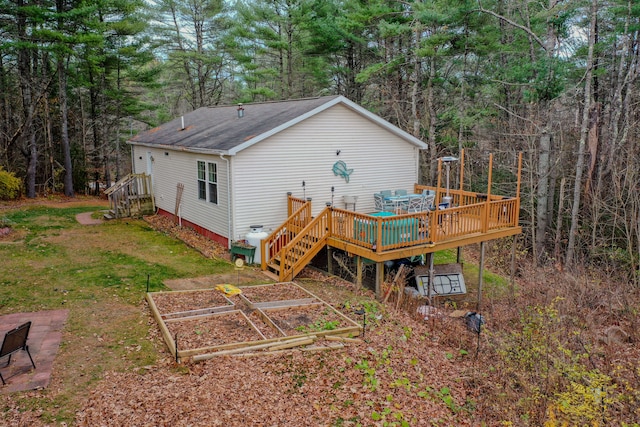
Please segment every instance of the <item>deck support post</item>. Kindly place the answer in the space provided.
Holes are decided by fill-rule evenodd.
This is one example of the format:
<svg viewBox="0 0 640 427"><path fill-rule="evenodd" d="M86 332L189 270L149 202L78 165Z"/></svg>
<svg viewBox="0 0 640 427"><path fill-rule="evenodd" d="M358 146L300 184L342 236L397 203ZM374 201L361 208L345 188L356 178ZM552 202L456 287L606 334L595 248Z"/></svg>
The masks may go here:
<svg viewBox="0 0 640 427"><path fill-rule="evenodd" d="M384 278L384 263L380 262L376 262L376 271L375 284L375 288L376 300L380 300L382 296L382 286Z"/></svg>
<svg viewBox="0 0 640 427"><path fill-rule="evenodd" d="M363 260L361 256L356 256L356 283L358 286L362 286Z"/></svg>
<svg viewBox="0 0 640 427"><path fill-rule="evenodd" d="M515 298L515 286L516 254L516 246L518 239L518 235L514 235L512 239L511 263L510 270L510 297L513 301Z"/></svg>
<svg viewBox="0 0 640 427"><path fill-rule="evenodd" d="M429 282L427 290L427 294L428 302L429 306L432 306L432 294L433 284L435 279L434 258L434 254L435 253L431 252L426 255L428 255L429 271Z"/></svg>
<svg viewBox="0 0 640 427"><path fill-rule="evenodd" d="M327 245L327 270L328 274L333 275L333 251L331 246Z"/></svg>
<svg viewBox="0 0 640 427"><path fill-rule="evenodd" d="M480 259L479 270L478 287L477 304L476 311L479 312L481 311L482 296L483 274L484 265L485 243L483 240L480 244Z"/></svg>

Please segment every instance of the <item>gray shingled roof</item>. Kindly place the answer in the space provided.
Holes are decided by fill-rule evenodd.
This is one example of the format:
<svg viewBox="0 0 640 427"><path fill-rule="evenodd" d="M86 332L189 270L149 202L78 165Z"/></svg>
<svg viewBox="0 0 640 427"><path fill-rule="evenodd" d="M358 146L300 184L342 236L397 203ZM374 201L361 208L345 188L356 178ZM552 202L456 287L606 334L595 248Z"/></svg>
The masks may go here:
<svg viewBox="0 0 640 427"><path fill-rule="evenodd" d="M299 121L312 114L336 103L341 102L369 116L384 126L390 127L411 139L413 143L425 145L422 141L416 139L341 96L325 96L316 98L248 104L243 105L244 117L238 118L238 105L203 107L184 115L184 129L182 129L182 118L180 117L157 127L138 134L130 140L130 144L173 148L179 150L200 151L219 153L235 153L243 148Z"/></svg>

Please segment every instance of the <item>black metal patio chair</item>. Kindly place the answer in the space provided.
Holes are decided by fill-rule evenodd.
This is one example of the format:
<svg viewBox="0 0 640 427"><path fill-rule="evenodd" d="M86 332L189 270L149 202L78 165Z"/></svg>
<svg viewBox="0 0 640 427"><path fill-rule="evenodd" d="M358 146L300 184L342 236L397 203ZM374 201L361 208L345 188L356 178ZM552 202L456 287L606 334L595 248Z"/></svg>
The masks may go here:
<svg viewBox="0 0 640 427"><path fill-rule="evenodd" d="M35 370L36 366L31 355L27 344L26 343L31 325L31 321L29 321L9 331L5 335L0 351L0 358L7 356L9 356L7 363L5 367L9 365L11 361L11 356L16 352L22 350L26 351L33 367ZM1 373L0 374L1 381L4 386L6 383Z"/></svg>

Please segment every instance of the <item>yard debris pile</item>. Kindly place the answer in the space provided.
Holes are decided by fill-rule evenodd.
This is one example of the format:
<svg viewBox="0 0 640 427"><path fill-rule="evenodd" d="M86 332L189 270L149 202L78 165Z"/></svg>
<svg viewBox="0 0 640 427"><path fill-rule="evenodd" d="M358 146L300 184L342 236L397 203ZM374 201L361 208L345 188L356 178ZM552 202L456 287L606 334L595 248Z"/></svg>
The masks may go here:
<svg viewBox="0 0 640 427"><path fill-rule="evenodd" d="M229 259L228 249L216 242L206 237L199 234L194 230L188 227L184 227L179 225L171 218L161 215L154 215L152 216L145 216L144 220L153 228L182 241L189 246L199 251L205 256L209 258L222 258Z"/></svg>

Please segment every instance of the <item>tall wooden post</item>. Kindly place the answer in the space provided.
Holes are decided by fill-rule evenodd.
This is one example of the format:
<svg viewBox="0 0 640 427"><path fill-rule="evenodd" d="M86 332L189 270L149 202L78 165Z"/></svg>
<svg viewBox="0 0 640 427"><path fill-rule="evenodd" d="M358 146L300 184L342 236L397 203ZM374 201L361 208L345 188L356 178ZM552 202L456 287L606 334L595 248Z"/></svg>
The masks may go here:
<svg viewBox="0 0 640 427"><path fill-rule="evenodd" d="M460 154L460 170L459 174L460 186L459 185L460 190L461 198L464 190L464 149L461 149ZM462 201L458 204L462 205Z"/></svg>
<svg viewBox="0 0 640 427"><path fill-rule="evenodd" d="M515 265L516 259L516 247L518 239L518 235L514 235L512 239L511 263L510 270L510 297L513 302L515 298L515 273L516 263Z"/></svg>
<svg viewBox="0 0 640 427"><path fill-rule="evenodd" d="M482 233L487 233L488 229L490 216L491 198L492 176L492 172L493 154L490 154L489 161L488 177L487 192L487 196L485 204L485 212L483 220L482 229Z"/></svg>
<svg viewBox="0 0 640 427"><path fill-rule="evenodd" d="M477 304L476 311L479 312L481 311L482 297L483 273L484 265L485 243L483 240L480 244L480 259L479 270L478 287Z"/></svg>
<svg viewBox="0 0 640 427"><path fill-rule="evenodd" d="M384 263L380 262L376 262L376 268L375 289L376 299L381 301L382 295L382 286L384 278Z"/></svg>
<svg viewBox="0 0 640 427"><path fill-rule="evenodd" d="M428 302L429 306L432 306L432 291L435 278L434 261L434 254L435 253L432 252L428 253L429 273L429 281L427 289L427 294Z"/></svg>

